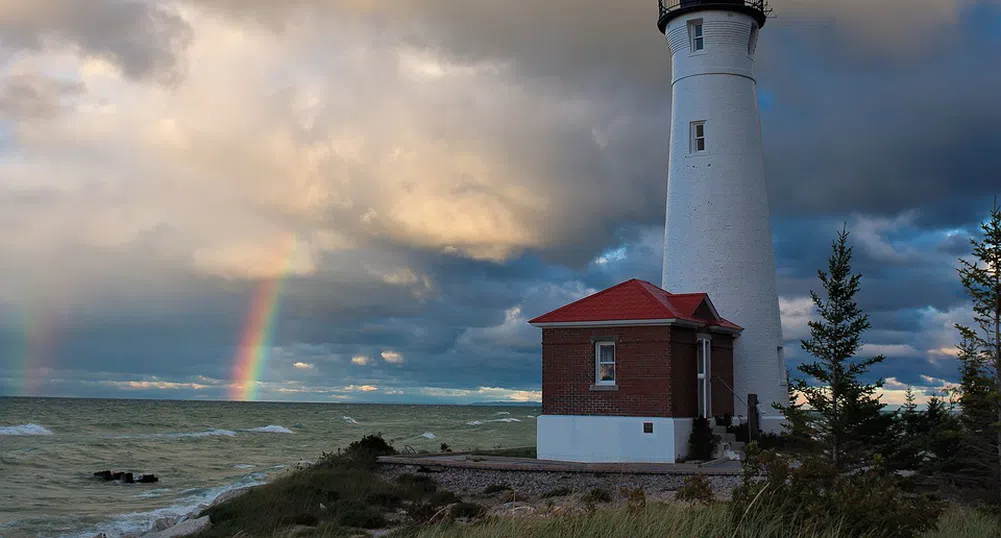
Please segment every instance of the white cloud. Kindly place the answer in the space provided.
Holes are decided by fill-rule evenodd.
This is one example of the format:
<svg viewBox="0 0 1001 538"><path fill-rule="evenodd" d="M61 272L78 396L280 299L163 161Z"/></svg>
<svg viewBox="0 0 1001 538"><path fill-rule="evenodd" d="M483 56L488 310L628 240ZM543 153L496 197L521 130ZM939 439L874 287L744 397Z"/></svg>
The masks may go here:
<svg viewBox="0 0 1001 538"><path fill-rule="evenodd" d="M370 360L367 356L357 355L359 356L354 356L351 360L352 363L356 365L363 366L370 364Z"/></svg>
<svg viewBox="0 0 1001 538"><path fill-rule="evenodd" d="M801 340L809 338L809 328L808 323L815 312L815 308L811 297L786 298L780 297L779 302L783 336L784 340Z"/></svg>
<svg viewBox="0 0 1001 538"><path fill-rule="evenodd" d="M358 386L350 385L343 388L344 391L351 392L355 391L366 392L373 392L378 391L378 387L371 385L362 385Z"/></svg>
<svg viewBox="0 0 1001 538"><path fill-rule="evenodd" d="M313 370L315 366L314 364L302 362L295 362L293 365L294 368L304 370Z"/></svg>
<svg viewBox="0 0 1001 538"><path fill-rule="evenodd" d="M383 360L389 363L394 364L401 364L404 362L404 358L402 354L398 352L389 350L385 350L380 353Z"/></svg>

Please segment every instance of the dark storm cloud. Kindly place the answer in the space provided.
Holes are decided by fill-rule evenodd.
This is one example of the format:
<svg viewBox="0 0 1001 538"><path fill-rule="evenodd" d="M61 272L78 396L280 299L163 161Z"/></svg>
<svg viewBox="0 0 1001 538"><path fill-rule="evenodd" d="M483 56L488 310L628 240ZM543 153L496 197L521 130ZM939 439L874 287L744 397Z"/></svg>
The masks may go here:
<svg viewBox="0 0 1001 538"><path fill-rule="evenodd" d="M360 245L317 257L315 271L286 278L267 380L323 398L337 387L372 385L382 390L421 387L472 390L485 386L537 391L540 383L540 332L525 321L598 289L635 277L659 284L670 113L670 60L654 24L655 2L562 1L505 3L422 0L394 5L362 1L190 0L240 24L254 23L292 41L297 17L352 23L369 32L370 46L413 46L462 62L498 62L511 71L509 84L535 99L496 118L472 114L461 102L430 102L436 122L427 137L492 147L553 204L521 214L546 240L511 258L478 260L390 235L383 227L367 236L360 231L364 204L324 216L335 230L353 232ZM902 47L857 43L836 24L805 22L800 10L768 23L759 48L759 89L767 103L762 112L781 296L796 300L819 288L815 270L824 267L840 223L848 222L856 248L855 269L864 275L860 304L872 314L871 345L913 345L918 354L893 356L873 374L921 386L935 385L920 376L954 379L954 362L929 360L921 351L941 344L926 339L928 307L946 311L964 303L952 266L968 249L966 233L973 232L990 192L1001 188L1001 106L1001 71L992 69L1001 35L982 21L1000 19L996 7L983 7L955 23L921 26L922 39ZM73 245L76 276L94 299L54 330L51 363L63 369L51 389L79 395L122 394L225 398L225 386L258 282L161 269L158 263L190 266L168 228L144 235L126 255ZM0 0L0 12L17 14L0 25L3 47L42 49L51 38L112 62L137 80L178 72L191 31L169 8L146 2L45 2L17 8ZM87 90L45 79L8 78L0 90L0 113L40 117L58 111L60 99ZM0 335L0 356L22 354L26 335L11 321ZM1 208L26 211L49 193L26 190L17 195L0 194ZM474 192L496 202L502 195L470 180L449 193L456 198ZM413 273L379 279L368 266L403 266ZM793 365L805 358L794 340L786 346ZM349 170L374 185L380 171ZM402 363L387 363L382 353L399 353ZM318 175L337 175L338 168L319 168ZM186 385L157 390L158 382ZM290 91L274 98L294 102Z"/></svg>
<svg viewBox="0 0 1001 538"><path fill-rule="evenodd" d="M175 75L179 55L191 38L190 30L178 15L167 7L153 2L137 0L90 0L86 2L71 0L34 0L27 2L16 0L2 0L0 4L0 50L47 49L54 42L80 49L85 55L104 59L120 67L125 74L134 78L155 78L168 79Z"/></svg>

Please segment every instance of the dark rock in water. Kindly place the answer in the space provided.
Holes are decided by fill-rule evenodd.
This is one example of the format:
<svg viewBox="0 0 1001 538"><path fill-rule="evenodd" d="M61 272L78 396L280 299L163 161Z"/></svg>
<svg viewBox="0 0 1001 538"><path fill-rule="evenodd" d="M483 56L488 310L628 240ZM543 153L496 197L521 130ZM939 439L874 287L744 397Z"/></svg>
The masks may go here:
<svg viewBox="0 0 1001 538"><path fill-rule="evenodd" d="M95 472L92 475L105 481L120 481L127 484L138 483L154 483L158 482L158 478L153 474L146 474L136 475L135 473L127 472L112 472L108 470Z"/></svg>

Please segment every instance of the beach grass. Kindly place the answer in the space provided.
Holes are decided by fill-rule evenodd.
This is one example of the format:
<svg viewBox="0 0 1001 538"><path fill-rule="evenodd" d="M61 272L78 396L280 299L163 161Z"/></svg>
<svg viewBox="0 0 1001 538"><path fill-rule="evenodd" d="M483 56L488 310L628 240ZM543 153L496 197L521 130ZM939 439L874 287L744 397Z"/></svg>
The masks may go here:
<svg viewBox="0 0 1001 538"><path fill-rule="evenodd" d="M554 516L490 518L474 525L442 524L404 529L391 534L391 538L510 538L544 536L548 538L604 538L612 536L628 536L632 538L660 538L667 536L678 538L727 537L752 538L848 538L836 529L816 529L803 522L782 525L781 519L764 514L749 515L739 526L733 519L728 505L692 506L679 503L654 503L636 514L625 508L602 508L587 514ZM942 517L937 530L923 534L921 538L998 538L1001 534L1001 520L986 514L955 507Z"/></svg>

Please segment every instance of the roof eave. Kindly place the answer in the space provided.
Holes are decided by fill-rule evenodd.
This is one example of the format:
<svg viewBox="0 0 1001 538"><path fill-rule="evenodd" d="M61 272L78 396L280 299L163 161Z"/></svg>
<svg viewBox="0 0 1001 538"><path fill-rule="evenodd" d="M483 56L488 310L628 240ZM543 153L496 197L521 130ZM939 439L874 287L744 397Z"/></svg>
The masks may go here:
<svg viewBox="0 0 1001 538"><path fill-rule="evenodd" d="M674 318L668 318L664 319L624 320L569 321L567 322L537 322L533 320L529 322L532 326L539 328L581 328L604 327L629 326L664 326L675 325L689 327L703 327L705 324Z"/></svg>

